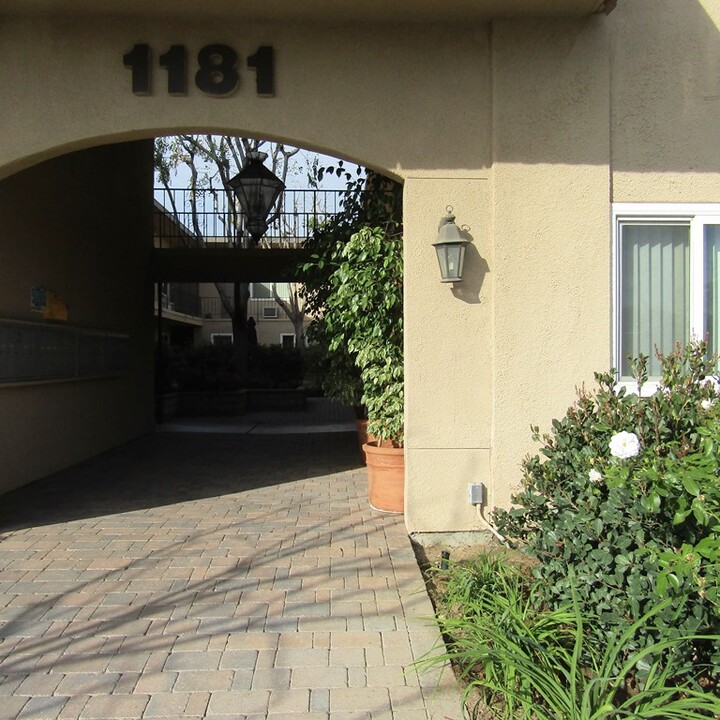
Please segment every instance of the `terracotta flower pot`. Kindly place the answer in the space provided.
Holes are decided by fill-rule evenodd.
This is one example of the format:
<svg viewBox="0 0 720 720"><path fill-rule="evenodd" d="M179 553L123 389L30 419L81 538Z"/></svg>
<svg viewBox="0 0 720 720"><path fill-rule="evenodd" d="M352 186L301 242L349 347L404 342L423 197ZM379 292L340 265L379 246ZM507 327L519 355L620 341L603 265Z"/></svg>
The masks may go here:
<svg viewBox="0 0 720 720"><path fill-rule="evenodd" d="M368 471L368 494L371 507L376 510L389 513L402 513L404 509L404 449L387 446L378 447L377 441L372 441L363 445Z"/></svg>

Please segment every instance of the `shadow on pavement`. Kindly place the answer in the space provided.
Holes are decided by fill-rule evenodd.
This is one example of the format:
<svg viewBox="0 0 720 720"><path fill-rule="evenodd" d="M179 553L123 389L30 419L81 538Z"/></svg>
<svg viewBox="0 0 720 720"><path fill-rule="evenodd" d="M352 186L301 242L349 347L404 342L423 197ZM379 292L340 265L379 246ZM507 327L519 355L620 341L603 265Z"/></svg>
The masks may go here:
<svg viewBox="0 0 720 720"><path fill-rule="evenodd" d="M296 434L277 435L160 433L143 437L72 467L0 496L0 532L32 526L138 510L201 498L221 496L246 490L361 468L362 464L355 433Z"/></svg>

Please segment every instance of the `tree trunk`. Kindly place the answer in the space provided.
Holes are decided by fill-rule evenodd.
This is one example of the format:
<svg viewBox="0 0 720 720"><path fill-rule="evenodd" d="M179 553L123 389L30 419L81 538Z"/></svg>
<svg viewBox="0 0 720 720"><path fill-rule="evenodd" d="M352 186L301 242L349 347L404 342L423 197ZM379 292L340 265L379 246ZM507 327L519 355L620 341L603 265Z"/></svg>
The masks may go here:
<svg viewBox="0 0 720 720"><path fill-rule="evenodd" d="M294 316L292 319L294 330L296 345L297 349L301 352L304 352L305 348L304 327L304 313Z"/></svg>
<svg viewBox="0 0 720 720"><path fill-rule="evenodd" d="M247 313L250 293L248 283L233 283L233 293L234 307L231 316L233 335L233 367L242 386L247 385L248 375L249 345L248 340Z"/></svg>
<svg viewBox="0 0 720 720"><path fill-rule="evenodd" d="M305 350L304 333L304 325L305 313L296 288L292 291L291 296L287 302L280 298L277 292L275 282L272 285L272 292L274 300L281 308L292 323L294 331L296 348L302 352Z"/></svg>

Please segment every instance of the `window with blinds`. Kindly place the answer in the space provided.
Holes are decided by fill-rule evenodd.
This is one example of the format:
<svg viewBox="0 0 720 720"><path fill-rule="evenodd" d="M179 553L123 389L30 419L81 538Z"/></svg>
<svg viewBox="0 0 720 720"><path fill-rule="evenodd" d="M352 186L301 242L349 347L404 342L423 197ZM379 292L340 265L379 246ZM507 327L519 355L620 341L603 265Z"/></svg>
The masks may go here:
<svg viewBox="0 0 720 720"><path fill-rule="evenodd" d="M720 334L720 205L701 204L635 205L616 205L615 212L615 255L616 259L615 284L615 356L621 382L632 380L631 358L643 353L649 357L648 370L651 378L659 378L661 373L657 352L668 353L676 343L686 344L693 337L708 339L711 354L718 351Z"/></svg>

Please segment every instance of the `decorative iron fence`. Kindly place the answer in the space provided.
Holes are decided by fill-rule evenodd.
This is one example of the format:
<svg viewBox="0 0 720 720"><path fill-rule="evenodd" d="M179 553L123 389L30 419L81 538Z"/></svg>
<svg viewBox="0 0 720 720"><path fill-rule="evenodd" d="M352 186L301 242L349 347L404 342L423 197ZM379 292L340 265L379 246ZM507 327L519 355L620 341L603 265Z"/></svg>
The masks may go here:
<svg viewBox="0 0 720 720"><path fill-rule="evenodd" d="M228 200L228 195L222 190L204 189L200 190L155 188L155 247L159 249L180 248L222 248L239 246L247 236L244 229L245 219L237 204ZM288 189L282 195L276 208L268 219L268 229L259 246L272 248L285 247L289 248L300 247L315 227L341 210L345 192L340 190Z"/></svg>

